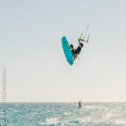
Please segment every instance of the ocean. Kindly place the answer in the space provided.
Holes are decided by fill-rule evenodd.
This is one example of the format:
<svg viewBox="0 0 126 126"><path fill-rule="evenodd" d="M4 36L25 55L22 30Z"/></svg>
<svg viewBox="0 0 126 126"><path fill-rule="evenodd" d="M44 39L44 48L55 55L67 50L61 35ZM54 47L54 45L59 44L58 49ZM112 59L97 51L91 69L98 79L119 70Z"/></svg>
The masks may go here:
<svg viewBox="0 0 126 126"><path fill-rule="evenodd" d="M84 103L82 104L82 108L78 108L78 103L7 103L3 105L1 103L0 108L0 126L126 126L126 103Z"/></svg>

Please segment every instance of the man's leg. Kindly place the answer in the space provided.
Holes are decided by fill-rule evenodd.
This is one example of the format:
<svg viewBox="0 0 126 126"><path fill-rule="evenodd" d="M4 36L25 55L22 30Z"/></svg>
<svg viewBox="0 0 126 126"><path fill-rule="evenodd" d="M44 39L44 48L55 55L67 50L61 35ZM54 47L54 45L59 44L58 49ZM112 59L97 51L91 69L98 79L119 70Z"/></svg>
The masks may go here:
<svg viewBox="0 0 126 126"><path fill-rule="evenodd" d="M78 56L77 52L74 56L74 61Z"/></svg>

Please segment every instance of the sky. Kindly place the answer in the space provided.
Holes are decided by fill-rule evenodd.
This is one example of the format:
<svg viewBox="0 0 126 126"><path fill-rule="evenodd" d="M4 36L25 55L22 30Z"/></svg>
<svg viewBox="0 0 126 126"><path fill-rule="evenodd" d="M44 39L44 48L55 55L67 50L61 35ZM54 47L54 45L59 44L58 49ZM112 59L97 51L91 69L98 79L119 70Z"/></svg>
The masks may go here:
<svg viewBox="0 0 126 126"><path fill-rule="evenodd" d="M0 4L0 71L4 65L7 70L6 85L7 101L10 102L76 102L81 99L84 102L126 102L126 28L126 0L23 0L19 1L15 0L1 0ZM81 33L86 31L88 24L90 25L88 33L90 36L89 43L85 43L78 60L75 61L73 66L70 66L67 62L64 55L61 43L61 39L65 34L69 43L73 43L75 47L79 46L77 40Z"/></svg>

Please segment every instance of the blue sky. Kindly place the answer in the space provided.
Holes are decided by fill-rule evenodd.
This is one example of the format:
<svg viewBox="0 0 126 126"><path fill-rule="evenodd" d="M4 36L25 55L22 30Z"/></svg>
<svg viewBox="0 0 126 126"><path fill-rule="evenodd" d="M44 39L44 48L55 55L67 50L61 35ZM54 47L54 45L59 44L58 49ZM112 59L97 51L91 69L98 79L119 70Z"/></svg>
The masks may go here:
<svg viewBox="0 0 126 126"><path fill-rule="evenodd" d="M0 1L0 67L5 66L7 69L7 101L35 101L45 102L72 101L77 101L81 99L84 101L126 101L126 65L125 67L126 61L126 15L125 17L126 9L126 0L52 0L23 0L21 1L11 0ZM86 44L81 53L79 58L72 67L68 65L64 56L61 44L61 38L64 34L70 43L72 43L76 46L78 45L77 40L83 30L84 32L88 24L90 25L89 34L90 32L90 40L88 44Z"/></svg>

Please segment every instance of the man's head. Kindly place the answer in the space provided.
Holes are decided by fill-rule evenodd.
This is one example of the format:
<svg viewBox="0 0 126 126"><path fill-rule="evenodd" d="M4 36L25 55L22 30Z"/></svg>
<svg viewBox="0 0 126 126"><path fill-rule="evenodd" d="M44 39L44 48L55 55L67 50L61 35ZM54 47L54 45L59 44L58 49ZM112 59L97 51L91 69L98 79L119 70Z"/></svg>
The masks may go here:
<svg viewBox="0 0 126 126"><path fill-rule="evenodd" d="M72 43L70 46L70 49L73 49L74 48Z"/></svg>

